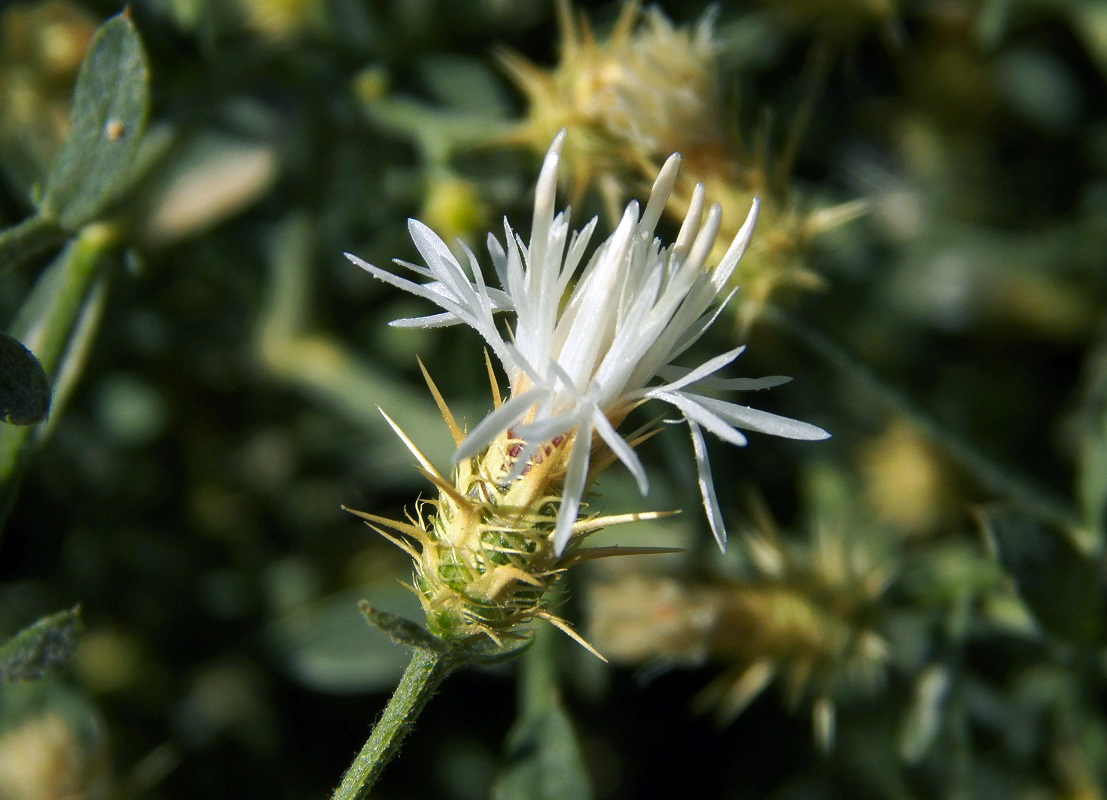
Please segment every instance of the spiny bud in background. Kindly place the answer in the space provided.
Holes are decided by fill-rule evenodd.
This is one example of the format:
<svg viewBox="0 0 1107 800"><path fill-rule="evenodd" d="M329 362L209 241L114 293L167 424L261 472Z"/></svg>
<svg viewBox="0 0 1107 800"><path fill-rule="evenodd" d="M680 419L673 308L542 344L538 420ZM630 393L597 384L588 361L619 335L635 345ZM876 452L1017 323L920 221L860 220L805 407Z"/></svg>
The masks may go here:
<svg viewBox="0 0 1107 800"><path fill-rule="evenodd" d="M708 12L692 27L676 27L654 8L642 15L636 3L627 2L607 39L598 39L584 18L575 16L566 0L557 4L562 36L560 62L548 71L511 52L500 55L508 73L528 99L528 113L516 136L538 150L561 128L568 130L565 152L576 194L595 185L612 211L656 173L661 162L673 151L682 154L685 171L669 197L666 211L675 221L682 219L696 186L702 183L713 200L722 206L724 223L718 245L708 261L718 261L738 231L742 214L755 196L763 198L758 240L732 276L732 285L744 287L734 311L740 327L747 328L779 287L817 287L819 278L809 271L806 254L813 238L862 214L865 205L857 202L812 210L794 197L788 185L791 154L774 164L762 145L750 156L742 142L754 138L732 130L735 113L720 90L713 12Z"/></svg>
<svg viewBox="0 0 1107 800"><path fill-rule="evenodd" d="M538 181L529 245L505 221L503 243L489 236L488 247L501 288L490 288L475 254L465 247L466 269L432 230L412 219L408 228L426 266L397 261L398 265L430 280L422 285L347 255L376 278L437 304L443 313L392 323L410 327L439 327L464 324L478 331L508 377L511 392L503 400L492 377L495 409L470 431L462 432L433 383L431 389L457 446L452 477L441 474L407 437L399 433L439 492L438 500L421 502L407 523L361 514L373 524L402 534L408 541L395 540L416 560L416 592L422 597L432 632L447 639L484 634L498 641L531 617L554 619L547 609L547 589L572 563L611 551L578 550L579 542L601 526L651 515L599 518L581 515L587 488L603 469L620 460L646 495L649 481L634 448L656 431L655 423L625 435L616 430L634 409L654 399L674 407L689 427L704 509L720 546L727 537L712 482L703 429L734 445L746 444L739 427L796 439L817 440L829 435L819 427L709 396L708 391L763 389L786 382L788 378L724 379L714 376L742 353L741 346L689 369L673 363L704 335L734 292L726 286L753 233L756 203L716 267L706 266L722 224L718 205L706 211L703 187L695 191L675 243L665 246L654 232L677 177L680 158L673 155L659 172L646 208L630 202L616 230L587 257L596 219L570 235L568 212L555 213L557 170L566 134L560 133L548 151ZM499 312L515 317L506 334L494 317Z"/></svg>
<svg viewBox="0 0 1107 800"><path fill-rule="evenodd" d="M724 578L707 582L659 576L629 576L595 586L590 593L590 638L611 660L624 663L696 666L710 663L722 666L725 671L697 697L697 705L724 722L732 720L775 678L781 680L788 705L811 702L815 736L824 749L832 744L836 697L854 690L872 690L881 684L888 656L886 643L875 628L879 598L891 577L886 561L874 558L842 528L819 528L808 546L787 546L770 526L744 537L753 568L751 575L740 579Z"/></svg>
<svg viewBox="0 0 1107 800"><path fill-rule="evenodd" d="M517 136L536 149L543 149L558 131L566 129L565 158L571 172L574 197L590 186L598 187L612 208L618 208L628 192L656 174L656 164L674 152L681 152L685 169L699 175L727 160L728 140L720 114L721 104L715 64L714 13L707 13L693 29L676 28L655 8L642 15L636 3L626 3L607 40L598 40L585 17L574 14L566 0L556 3L561 33L560 64L548 71L507 50L499 53L501 62L529 101L528 117L521 123ZM645 179L642 173L647 164L652 171Z"/></svg>

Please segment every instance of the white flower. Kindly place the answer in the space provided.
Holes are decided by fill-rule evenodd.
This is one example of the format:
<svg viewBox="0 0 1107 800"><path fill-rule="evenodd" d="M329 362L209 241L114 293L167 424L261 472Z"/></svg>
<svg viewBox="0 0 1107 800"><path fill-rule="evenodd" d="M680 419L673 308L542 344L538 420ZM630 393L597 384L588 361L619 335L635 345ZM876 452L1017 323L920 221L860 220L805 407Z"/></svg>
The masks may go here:
<svg viewBox="0 0 1107 800"><path fill-rule="evenodd" d="M745 347L737 347L689 370L671 363L702 336L733 294L720 298L749 241L757 216L757 201L719 264L711 270L704 265L719 231L721 210L714 204L704 217L704 189L698 185L675 243L666 247L653 233L675 183L680 157L674 153L660 170L644 212L631 201L614 233L584 262L596 219L570 235L567 211L555 213L555 193L563 130L549 148L538 181L529 247L504 221L504 245L490 235L487 244L501 289L489 287L475 255L465 247L468 272L425 224L409 219L409 232L426 265L395 262L430 281L421 285L346 254L349 259L383 281L437 304L442 314L394 321L395 326L434 327L464 323L480 333L501 363L510 381L510 398L475 426L454 453L455 463L480 452L507 429L526 443L506 480L515 480L542 443L572 431L573 435L554 541L559 554L569 541L586 486L593 436L597 436L633 474L643 495L649 486L640 458L615 428L632 409L650 398L673 405L689 425L705 510L716 540L724 546L726 535L712 480L702 429L734 445L747 444L738 427L795 439L818 440L830 435L819 427L704 395L697 389L763 389L789 381L787 377L724 380L713 375L738 357ZM514 315L514 328L506 336L493 317L503 311Z"/></svg>

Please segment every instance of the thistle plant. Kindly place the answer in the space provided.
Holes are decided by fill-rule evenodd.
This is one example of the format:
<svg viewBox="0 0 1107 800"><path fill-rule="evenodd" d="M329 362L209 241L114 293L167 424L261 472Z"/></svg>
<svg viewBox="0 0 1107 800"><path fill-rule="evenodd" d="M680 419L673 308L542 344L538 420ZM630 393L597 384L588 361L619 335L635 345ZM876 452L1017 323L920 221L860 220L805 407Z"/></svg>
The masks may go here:
<svg viewBox="0 0 1107 800"><path fill-rule="evenodd" d="M1107 146L1107 4L791 0L703 3L378 2L267 0L140 2L109 20L93 0L20 0L0 12L0 800L129 797L292 800L335 789L340 761L366 742L336 796L586 800L682 796L1095 798L1107 787L1107 604ZM825 426L836 438L817 448L757 438L760 432L814 438L821 430L745 408L745 403ZM751 482L782 523L740 522ZM649 686L632 686L627 669L695 666ZM546 155L534 216L502 210L533 185ZM871 218L822 237L858 209L851 197L869 196ZM716 728L689 715L682 686L720 720ZM417 723L400 769L373 783ZM696 552L659 558L608 557L685 546ZM346 249L372 262L376 278L334 256ZM369 632L353 608L360 597L368 619L408 650ZM438 688L450 692L434 716L420 714ZM408 381L417 353L434 381ZM338 508L344 499L392 543ZM580 213L582 197L602 209L599 223ZM496 675L452 675L494 661ZM416 248L396 231L409 215ZM602 667L581 642L622 668Z"/></svg>
<svg viewBox="0 0 1107 800"><path fill-rule="evenodd" d="M583 642L549 607L551 587L567 569L583 560L628 552L641 553L643 548L581 548L585 539L600 528L621 522L657 517L655 512L602 517L586 511L585 491L598 474L618 460L630 471L645 496L649 477L634 448L659 430L655 422L623 435L618 429L634 409L652 400L673 406L690 430L702 504L718 544L725 545L726 532L712 480L704 430L733 445L747 444L742 428L795 439L819 440L829 435L819 427L710 396L710 390L759 390L787 382L788 377L724 378L718 376L745 348L737 347L690 368L674 363L702 337L735 293L727 285L751 237L757 216L757 202L716 266L707 266L722 223L719 205L707 208L703 186L695 191L674 244L664 244L654 233L677 179L680 155L672 155L661 169L644 210L631 201L612 235L586 256L597 219L570 233L569 211L555 212L557 175L565 133L561 131L548 149L538 181L529 243L525 243L505 220L503 243L490 235L487 245L500 288L491 287L474 253L459 242L466 265L426 225L412 219L408 228L425 264L396 261L400 267L428 280L422 284L346 254L376 278L436 304L441 313L392 322L401 327L437 327L465 324L478 332L508 378L509 392L502 398L489 358L495 409L469 431L462 431L434 383L429 384L456 445L452 475L442 474L397 426L392 425L438 491L437 499L421 501L406 522L356 512L412 556L416 566L413 589L422 602L430 633L449 650L486 638L499 647L527 636L518 626L535 618L546 619ZM494 316L503 313L511 319L505 332Z"/></svg>

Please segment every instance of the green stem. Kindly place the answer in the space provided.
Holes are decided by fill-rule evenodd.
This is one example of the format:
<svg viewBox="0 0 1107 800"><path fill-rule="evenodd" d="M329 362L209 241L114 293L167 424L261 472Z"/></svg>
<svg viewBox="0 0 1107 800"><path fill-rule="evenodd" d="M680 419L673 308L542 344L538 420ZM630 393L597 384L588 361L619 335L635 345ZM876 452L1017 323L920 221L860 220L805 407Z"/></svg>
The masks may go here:
<svg viewBox="0 0 1107 800"><path fill-rule="evenodd" d="M94 225L84 229L43 272L13 321L11 333L37 356L50 382L54 394L52 414L57 414L80 371L90 337L95 328L104 297L103 282L106 278L107 254L117 246L118 232L108 226ZM0 426L0 523L4 519L16 494L23 470L30 455L49 430L49 422L35 426Z"/></svg>
<svg viewBox="0 0 1107 800"><path fill-rule="evenodd" d="M60 243L66 238L66 234L60 227L55 220L40 213L26 219L12 227L0 232L0 272L10 269Z"/></svg>
<svg viewBox="0 0 1107 800"><path fill-rule="evenodd" d="M403 740L413 727L419 715L442 682L458 664L448 653L415 648L412 658L399 683L367 741L344 776L341 784L332 796L332 800L361 800L366 797L387 764L398 752Z"/></svg>
<svg viewBox="0 0 1107 800"><path fill-rule="evenodd" d="M1077 524L1078 514L1066 501L1005 465L999 463L946 426L928 411L913 401L874 372L870 368L823 333L797 320L776 307L767 307L762 318L788 333L811 353L851 379L888 408L905 416L934 444L944 451L947 456L972 475L985 487L1047 522L1070 529Z"/></svg>

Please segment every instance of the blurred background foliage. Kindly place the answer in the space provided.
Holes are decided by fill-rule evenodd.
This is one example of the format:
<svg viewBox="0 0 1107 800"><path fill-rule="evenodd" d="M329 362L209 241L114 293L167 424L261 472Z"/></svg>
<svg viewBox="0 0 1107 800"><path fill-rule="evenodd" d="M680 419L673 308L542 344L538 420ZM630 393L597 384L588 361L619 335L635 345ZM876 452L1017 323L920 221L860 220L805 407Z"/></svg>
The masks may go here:
<svg viewBox="0 0 1107 800"><path fill-rule="evenodd" d="M1103 798L1107 764L1103 546L1107 490L1107 5L1091 0L787 0L719 4L711 22L704 2L661 2L659 17L634 17L616 2L563 10L531 0L136 0L123 20L115 3L44 0L0 4L0 274L6 420L32 423L45 409L41 374L53 389L49 418L36 426L2 423L4 528L0 546L0 635L23 635L0 653L0 798L326 798L373 721L407 656L359 619L357 599L415 616L418 604L395 583L411 570L404 556L338 508L342 504L396 517L428 488L375 409L385 408L438 464L447 464L451 442L416 369L419 353L460 417L474 422L490 403L480 346L468 332L387 329L419 307L348 264L344 250L377 264L415 256L404 225L410 215L478 247L504 214L526 231L532 182L552 124L582 138L567 188L579 222L640 195L659 155L649 124L670 124L687 166L732 212L760 193L767 205L733 322L721 320L705 352L748 341L741 374L797 377L759 405L827 427L835 438L817 446L765 440L711 457L733 541L720 557L695 510L695 475L677 431L644 447L656 480L644 503L624 475L606 476L596 503L607 512L685 507L689 514L620 532L615 541L687 547L681 555L629 560L573 576L564 611L615 664L603 666L563 637L542 635L521 666L451 676L375 797L702 797ZM583 113L596 84L629 103L660 96L660 114L612 121ZM699 24L714 43L677 57ZM642 92L650 68L672 85ZM714 160L688 157L709 135ZM536 99L544 81L574 92Z"/></svg>

